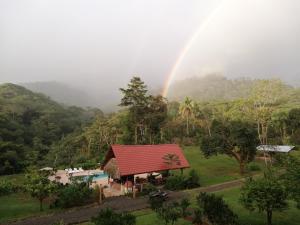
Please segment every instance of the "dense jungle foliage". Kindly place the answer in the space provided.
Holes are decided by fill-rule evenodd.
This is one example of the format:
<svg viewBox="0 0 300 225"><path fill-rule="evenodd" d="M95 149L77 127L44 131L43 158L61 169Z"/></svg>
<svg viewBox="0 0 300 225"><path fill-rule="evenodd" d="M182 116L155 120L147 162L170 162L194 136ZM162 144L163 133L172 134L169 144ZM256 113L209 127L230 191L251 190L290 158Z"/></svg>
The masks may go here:
<svg viewBox="0 0 300 225"><path fill-rule="evenodd" d="M0 174L11 174L23 171L30 166L49 166L53 167L78 166L86 168L93 167L102 161L104 155L111 144L142 144L175 143L190 145L210 146L211 152L204 152L208 156L212 154L226 154L233 157L240 157L241 165L248 162L253 156L248 151L244 143L267 144L285 144L300 145L300 90L287 85L278 80L239 80L225 81L233 84L229 88L228 85L218 86L218 92L236 88L233 92L237 93L234 98L225 99L217 96L213 99L201 97L197 98L193 95L185 98L181 101L168 101L160 95L152 95L148 92L147 87L139 77L133 77L127 87L121 88L122 98L119 105L121 109L117 112L104 115L100 109L90 108L68 107L60 104L41 94L35 93L17 85L11 84L0 85ZM251 134L251 140L246 140L243 135L238 135L242 129L243 134ZM240 148L239 155L234 155L232 149ZM223 149L217 148L224 145ZM231 142L225 143L226 139Z"/></svg>

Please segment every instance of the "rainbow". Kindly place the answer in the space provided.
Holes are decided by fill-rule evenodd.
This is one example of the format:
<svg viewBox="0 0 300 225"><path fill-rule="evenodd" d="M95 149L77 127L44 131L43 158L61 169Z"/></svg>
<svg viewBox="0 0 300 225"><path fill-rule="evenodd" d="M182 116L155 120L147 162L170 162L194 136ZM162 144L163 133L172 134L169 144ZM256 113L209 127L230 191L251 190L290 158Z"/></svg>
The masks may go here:
<svg viewBox="0 0 300 225"><path fill-rule="evenodd" d="M176 73L182 62L187 53L193 45L196 40L201 33L205 30L212 20L219 12L223 7L226 1L227 0L222 0L217 6L209 15L199 26L197 30L193 33L192 37L188 40L184 47L180 52L177 58L176 59L175 63L172 67L170 72L168 75L163 88L162 95L163 97L167 97L168 92L171 84L175 77Z"/></svg>

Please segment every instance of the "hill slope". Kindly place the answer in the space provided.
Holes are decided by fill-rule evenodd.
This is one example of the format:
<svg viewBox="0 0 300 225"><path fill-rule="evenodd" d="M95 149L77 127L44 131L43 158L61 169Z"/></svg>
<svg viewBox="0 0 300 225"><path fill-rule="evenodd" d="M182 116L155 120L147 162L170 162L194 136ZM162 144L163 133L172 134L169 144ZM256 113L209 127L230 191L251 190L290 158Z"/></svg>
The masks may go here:
<svg viewBox="0 0 300 225"><path fill-rule="evenodd" d="M247 79L229 79L225 77L217 75L210 75L205 77L195 77L175 82L169 89L168 98L172 100L183 100L187 96L188 96L196 100L210 101L211 100L230 100L248 96L251 90L255 83L255 80Z"/></svg>
<svg viewBox="0 0 300 225"><path fill-rule="evenodd" d="M0 85L0 174L7 174L19 172L27 165L42 165L43 160L52 145L66 135L75 131L91 121L94 117L96 113L101 114L100 110L92 109L88 111L78 107L65 107L43 95L35 93L21 86L13 84Z"/></svg>

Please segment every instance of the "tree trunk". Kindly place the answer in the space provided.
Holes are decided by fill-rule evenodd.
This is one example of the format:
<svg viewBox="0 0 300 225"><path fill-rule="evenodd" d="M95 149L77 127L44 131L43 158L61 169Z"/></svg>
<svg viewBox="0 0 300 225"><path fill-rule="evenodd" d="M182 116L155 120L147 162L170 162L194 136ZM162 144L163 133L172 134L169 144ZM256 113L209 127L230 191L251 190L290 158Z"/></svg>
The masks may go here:
<svg viewBox="0 0 300 225"><path fill-rule="evenodd" d="M240 173L242 176L245 172L245 163L243 162L239 162L240 169Z"/></svg>
<svg viewBox="0 0 300 225"><path fill-rule="evenodd" d="M186 132L188 136L189 134L189 117L187 115L186 128Z"/></svg>
<svg viewBox="0 0 300 225"><path fill-rule="evenodd" d="M137 126L135 126L135 144L137 144Z"/></svg>
<svg viewBox="0 0 300 225"><path fill-rule="evenodd" d="M39 199L40 205L40 211L43 211L43 205L42 202L43 204L43 199Z"/></svg>
<svg viewBox="0 0 300 225"><path fill-rule="evenodd" d="M267 225L272 225L272 212L273 211L269 210L267 212Z"/></svg>

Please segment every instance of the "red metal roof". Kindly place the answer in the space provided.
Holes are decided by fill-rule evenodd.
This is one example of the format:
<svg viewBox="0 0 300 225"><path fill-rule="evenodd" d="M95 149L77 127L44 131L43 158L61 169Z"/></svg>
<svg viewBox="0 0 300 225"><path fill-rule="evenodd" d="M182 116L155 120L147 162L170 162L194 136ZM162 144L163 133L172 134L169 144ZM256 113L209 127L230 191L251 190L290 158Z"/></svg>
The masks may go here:
<svg viewBox="0 0 300 225"><path fill-rule="evenodd" d="M110 152L108 152L105 162L105 165L111 157L115 157L119 171L121 176L128 175L147 173L166 170L173 169L188 168L189 164L184 155L181 149L178 145L174 144L163 144L159 145L112 145ZM167 154L175 154L179 157L180 165L175 165L170 168L170 166L166 164L163 158Z"/></svg>

